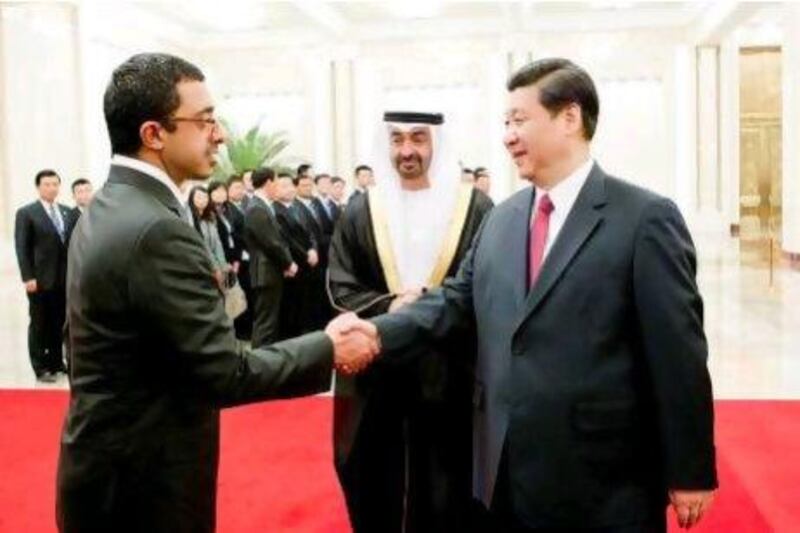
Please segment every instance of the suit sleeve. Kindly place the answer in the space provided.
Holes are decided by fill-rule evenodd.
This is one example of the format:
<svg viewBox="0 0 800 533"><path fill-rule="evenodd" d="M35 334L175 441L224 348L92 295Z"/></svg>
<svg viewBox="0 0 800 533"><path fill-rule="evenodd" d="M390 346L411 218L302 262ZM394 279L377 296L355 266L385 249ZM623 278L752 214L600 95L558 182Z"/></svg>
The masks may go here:
<svg viewBox="0 0 800 533"><path fill-rule="evenodd" d="M34 235L31 218L26 209L22 208L16 212L15 227L15 245L17 258L22 280L25 282L35 278L34 261L34 245L33 241Z"/></svg>
<svg viewBox="0 0 800 533"><path fill-rule="evenodd" d="M253 350L238 351L231 322L225 313L222 297L212 277L211 262L201 240L194 230L182 221L176 218L156 222L146 230L137 243L130 268L129 295L143 325L168 344L172 359L164 362L175 367L178 374L193 382L212 404L221 407L247 403L264 399L292 397L320 392L329 389L332 369L332 344L324 333L318 332Z"/></svg>
<svg viewBox="0 0 800 533"><path fill-rule="evenodd" d="M293 261L289 250L287 246L282 240L278 229L273 221L269 220L269 215L261 209L254 208L249 210L246 216L246 222L247 230L252 239L266 256L283 271L287 270Z"/></svg>
<svg viewBox="0 0 800 533"><path fill-rule="evenodd" d="M319 244L316 238L315 232L312 226L315 222L312 215L307 207L303 205L295 205L296 212L300 221L299 224L305 232L309 240L311 249L319 250Z"/></svg>
<svg viewBox="0 0 800 533"><path fill-rule="evenodd" d="M401 355L422 342L434 340L441 341L453 332L470 326L473 322L474 313L473 304L473 278L475 255L480 245L480 241L486 222L491 217L486 217L478 230L470 248L463 260L456 275L445 280L441 287L429 291L414 303L403 307L398 312L382 315L372 320L378 329L383 349L389 356L393 354Z"/></svg>
<svg viewBox="0 0 800 533"><path fill-rule="evenodd" d="M707 367L707 344L703 329L703 304L695 281L696 259L692 240L677 208L671 201L662 199L649 206L637 230L634 258L634 290L638 319L647 367L652 383L658 416L657 425L661 435L666 481L669 489L711 489L717 486L713 429L713 405L711 381Z"/></svg>
<svg viewBox="0 0 800 533"><path fill-rule="evenodd" d="M301 266L306 264L308 250L293 232L291 223L288 218L292 216L287 209L282 212L276 210L275 215L280 235L289 248L291 256L296 263Z"/></svg>

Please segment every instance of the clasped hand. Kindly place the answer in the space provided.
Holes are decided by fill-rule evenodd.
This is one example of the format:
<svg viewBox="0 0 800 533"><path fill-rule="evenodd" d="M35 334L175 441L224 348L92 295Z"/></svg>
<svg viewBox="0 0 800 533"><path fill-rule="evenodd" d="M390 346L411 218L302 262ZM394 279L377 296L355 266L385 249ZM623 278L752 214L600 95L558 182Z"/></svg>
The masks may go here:
<svg viewBox="0 0 800 533"><path fill-rule="evenodd" d="M377 329L372 323L359 319L355 313L344 313L330 322L324 331L334 344L334 364L338 372L348 375L355 374L365 369L380 353L380 344Z"/></svg>

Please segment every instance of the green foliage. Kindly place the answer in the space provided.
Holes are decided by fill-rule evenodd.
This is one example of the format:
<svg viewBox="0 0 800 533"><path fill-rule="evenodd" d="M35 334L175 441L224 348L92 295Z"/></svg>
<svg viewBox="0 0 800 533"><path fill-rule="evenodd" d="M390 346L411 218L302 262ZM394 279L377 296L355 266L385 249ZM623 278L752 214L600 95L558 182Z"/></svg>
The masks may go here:
<svg viewBox="0 0 800 533"><path fill-rule="evenodd" d="M219 119L227 132L226 143L219 149L218 162L211 180L224 181L232 174L238 174L264 166L272 167L276 172L292 172L293 160L283 155L284 150L288 147L287 133L283 130L272 133L261 131L260 120L242 135L234 125L224 119Z"/></svg>

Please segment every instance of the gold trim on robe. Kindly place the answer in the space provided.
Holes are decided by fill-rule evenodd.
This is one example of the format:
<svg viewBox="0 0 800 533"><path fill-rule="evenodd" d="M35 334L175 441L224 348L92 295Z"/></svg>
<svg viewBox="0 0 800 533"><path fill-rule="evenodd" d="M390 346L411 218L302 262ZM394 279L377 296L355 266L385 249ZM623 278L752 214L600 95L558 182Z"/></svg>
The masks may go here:
<svg viewBox="0 0 800 533"><path fill-rule="evenodd" d="M378 192L370 189L368 195L370 214L375 241L380 262L389 291L396 295L403 291L391 241L387 217L382 198ZM461 183L453 215L450 221L447 234L440 251L437 261L431 274L428 279L429 287L435 287L440 285L444 279L456 254L466 219L468 215L473 192L473 184Z"/></svg>
<svg viewBox="0 0 800 533"><path fill-rule="evenodd" d="M390 292L394 294L398 294L402 292L402 288L390 236L388 224L388 220L380 193L370 188L367 192L372 227L378 254L387 286Z"/></svg>

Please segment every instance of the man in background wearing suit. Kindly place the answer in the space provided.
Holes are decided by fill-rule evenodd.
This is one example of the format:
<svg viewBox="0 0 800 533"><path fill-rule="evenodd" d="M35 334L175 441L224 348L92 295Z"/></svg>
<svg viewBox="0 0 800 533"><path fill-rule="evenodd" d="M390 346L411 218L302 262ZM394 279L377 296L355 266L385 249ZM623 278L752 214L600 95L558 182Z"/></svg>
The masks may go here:
<svg viewBox="0 0 800 533"><path fill-rule="evenodd" d="M322 332L251 350L239 348L203 240L187 220L178 187L186 181L211 175L217 150L224 137L201 71L188 62L167 54L138 54L114 70L104 97L104 108L113 154L109 177L77 227L70 246L67 287L71 346L70 403L63 429L57 479L57 521L60 532L210 533L214 530L219 442L219 408L263 400L312 394L329 388L333 364L346 372L358 371L377 351L377 346L362 334L345 337L344 332L360 326L353 315L342 315Z"/></svg>
<svg viewBox="0 0 800 533"><path fill-rule="evenodd" d="M702 300L695 281L696 259L693 243L679 211L670 200L606 174L590 156L590 143L597 125L599 102L593 81L584 70L565 59L541 59L522 68L508 81L509 101L504 142L521 175L532 183L489 213L457 275L400 311L375 319L385 351L395 353L428 339L439 339L454 328L476 319L478 338L474 424L473 494L488 508L486 532L555 531L621 533L660 533L666 531L665 506L670 501L683 528L698 523L713 500L716 479L712 396L703 323Z"/></svg>
<svg viewBox="0 0 800 533"><path fill-rule="evenodd" d="M71 185L72 194L75 205L73 212L80 216L88 207L93 195L93 187L91 182L85 178L77 178Z"/></svg>
<svg viewBox="0 0 800 533"><path fill-rule="evenodd" d="M361 194L366 193L367 189L375 184L375 183L372 167L362 164L357 166L354 173L355 179L355 183L354 190L348 201Z"/></svg>
<svg viewBox="0 0 800 533"><path fill-rule="evenodd" d="M282 339L292 337L311 330L311 304L309 296L311 288L311 283L316 273L319 263L318 243L309 227L305 223L294 202L296 196L294 180L290 175L280 174L277 179L275 190L276 200L273 205L282 236L289 247L293 260L298 266L298 272L294 277L285 279L284 291L281 303L281 319L280 334Z"/></svg>
<svg viewBox="0 0 800 533"><path fill-rule="evenodd" d="M67 238L67 246L69 241L69 237L77 224L81 215L87 208L92 198L93 192L92 182L85 178L78 178L71 183L71 188L73 199L75 203L75 207L71 209L68 223Z"/></svg>
<svg viewBox="0 0 800 533"><path fill-rule="evenodd" d="M345 194L346 184L343 178L334 175L331 179L331 200L336 207L338 212L337 219L346 206L346 201Z"/></svg>
<svg viewBox="0 0 800 533"><path fill-rule="evenodd" d="M15 227L15 245L18 264L29 302L28 348L32 367L37 379L42 382L56 382L57 374L65 372L63 357L63 328L65 320L65 285L67 258L67 247L71 222L70 208L56 202L61 182L60 178L55 171L47 169L37 173L35 179L39 199L19 209L16 214Z"/></svg>
<svg viewBox="0 0 800 533"><path fill-rule="evenodd" d="M334 315L327 298L324 279L328 264L328 255L333 227L332 223L327 214L319 211L314 203L316 199L313 194L314 180L312 176L306 173L298 175L295 181L297 195L292 207L298 218L313 236L319 259L318 266L314 268L308 281L308 296L309 300L308 313L308 324L313 330L322 327Z"/></svg>
<svg viewBox="0 0 800 533"><path fill-rule="evenodd" d="M255 307L253 315L253 347L279 341L279 323L281 298L283 292L284 278L292 278L297 274L298 266L293 260L286 242L282 238L274 212L273 201L274 192L269 191L275 186L275 174L271 168L259 168L252 173L252 180L254 191L245 218L245 240L250 251L250 276Z"/></svg>
<svg viewBox="0 0 800 533"><path fill-rule="evenodd" d="M330 175L326 174L319 174L314 178L314 182L317 194L312 200L315 210L319 216L323 226L323 230L328 238L328 244L332 236L335 222L337 221L341 210L331 196L332 190L332 180Z"/></svg>

